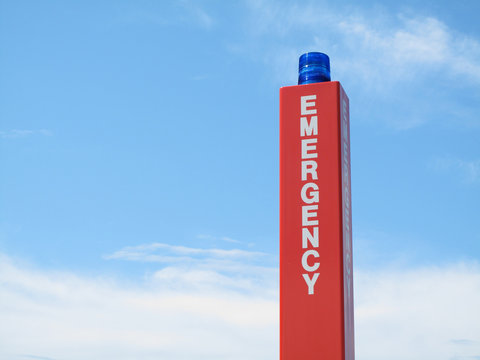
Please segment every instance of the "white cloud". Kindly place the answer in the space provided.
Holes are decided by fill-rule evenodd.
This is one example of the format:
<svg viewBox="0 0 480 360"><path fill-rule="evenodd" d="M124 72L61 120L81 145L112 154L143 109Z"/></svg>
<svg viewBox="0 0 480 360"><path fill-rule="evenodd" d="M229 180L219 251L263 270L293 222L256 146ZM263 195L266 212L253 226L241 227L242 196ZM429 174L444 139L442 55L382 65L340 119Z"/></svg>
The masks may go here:
<svg viewBox="0 0 480 360"><path fill-rule="evenodd" d="M242 242L241 241L224 236L218 237L210 235L202 234L197 235L198 240L199 239L214 240L218 240L231 243L242 244Z"/></svg>
<svg viewBox="0 0 480 360"><path fill-rule="evenodd" d="M363 80L368 81L374 79L379 82L392 81L398 82L404 80L411 81L417 77L440 72L445 76L453 78L458 76L474 82L478 85L480 81L480 44L477 40L455 32L438 19L431 17L416 17L410 18L400 15L400 24L394 25L377 27L373 26L363 18L348 19L342 20L338 23L338 29L353 57L348 61L339 64L341 72L347 72L347 68L355 71L356 76L362 76Z"/></svg>
<svg viewBox="0 0 480 360"><path fill-rule="evenodd" d="M232 249L228 250L215 248L209 249L197 248L159 243L153 243L149 244L144 244L136 246L132 246L126 247L109 255L105 256L106 259L122 259L140 261L175 262L179 255L182 262L186 259L192 260L196 257L222 259L254 259L260 257L266 256L267 254L260 252L249 251L238 249ZM173 256L168 256L169 254Z"/></svg>
<svg viewBox="0 0 480 360"><path fill-rule="evenodd" d="M295 84L297 80L298 56L306 51L321 51L330 55L332 79L341 81L351 98L352 114L355 119L376 124L381 123L398 130L407 130L423 125L432 119L478 126L478 88L480 84L480 39L455 30L439 18L411 13L392 13L379 6L367 10L354 5L343 6L330 2L283 2L264 0L249 1L250 16L246 24L247 35L242 43L230 44L230 49L236 53L264 63L265 68L277 85L283 86Z"/></svg>
<svg viewBox="0 0 480 360"><path fill-rule="evenodd" d="M244 293L272 295L272 290L275 286L278 275L277 264L277 258L266 253L236 249L229 250L214 248L206 249L172 245L161 243L154 243L127 247L103 257L108 260L121 260L158 263L162 266L166 266L154 274L153 278L161 280L159 284L162 288L173 289L197 288L210 291L217 286L221 285L224 290L239 291ZM196 279L197 281L186 281L189 279Z"/></svg>
<svg viewBox="0 0 480 360"><path fill-rule="evenodd" d="M360 76L363 83L378 79L378 83L411 79L436 70L442 71L442 75L463 76L469 80L480 84L480 42L476 39L453 30L437 18L425 16L408 16L401 14L393 16L384 12L365 12L353 7L345 8L334 8L324 2L319 3L307 2L301 5L257 0L248 3L251 11L251 19L249 25L253 36L274 36L283 41L275 42L266 56L269 63L277 61L285 62L285 58L281 55L283 51L294 52L297 56L304 51L324 51L335 59L333 72L358 79ZM287 64L296 65L297 58L293 57ZM285 73L278 74L285 80Z"/></svg>
<svg viewBox="0 0 480 360"><path fill-rule="evenodd" d="M425 268L402 271L370 272L361 272L356 274L356 334L358 359L426 360L431 359L477 359L480 355L480 281L480 267L476 264L471 265L459 264L454 266Z"/></svg>
<svg viewBox="0 0 480 360"><path fill-rule="evenodd" d="M225 289L221 276L212 272L208 274L181 273L182 269L163 270L153 275L141 285L121 285L109 279L94 279L81 277L66 273L53 273L21 266L4 256L0 260L0 359L23 359L35 357L58 359L192 359L277 359L276 343L278 322L278 303L275 296L244 294ZM171 282L184 281L183 286L170 287Z"/></svg>
<svg viewBox="0 0 480 360"><path fill-rule="evenodd" d="M126 284L106 278L88 278L64 272L50 272L29 267L2 256L0 262L0 359L46 358L51 359L159 359L170 360L195 358L200 360L223 359L278 359L278 293L276 273L267 274L268 282L252 273L243 277L255 288L269 291L240 292L230 284L238 280L235 276L222 274L214 270L186 269L179 266L170 266L149 276L140 284ZM382 360L386 359L433 360L473 359L480 355L480 268L477 264L460 264L450 266L410 269L359 271L355 272L356 322L356 351L358 360Z"/></svg>

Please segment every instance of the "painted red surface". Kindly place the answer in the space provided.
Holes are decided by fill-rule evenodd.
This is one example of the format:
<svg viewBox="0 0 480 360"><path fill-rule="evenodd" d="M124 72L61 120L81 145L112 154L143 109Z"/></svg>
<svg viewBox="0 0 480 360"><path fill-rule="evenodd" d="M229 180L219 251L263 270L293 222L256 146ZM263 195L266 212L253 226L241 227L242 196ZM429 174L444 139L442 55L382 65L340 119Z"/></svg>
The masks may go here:
<svg viewBox="0 0 480 360"><path fill-rule="evenodd" d="M354 354L351 219L350 153L348 99L338 81L280 88L280 360L354 360ZM313 118L315 115L317 125L315 129ZM302 116L304 128L301 132ZM318 231L318 239L313 235Z"/></svg>

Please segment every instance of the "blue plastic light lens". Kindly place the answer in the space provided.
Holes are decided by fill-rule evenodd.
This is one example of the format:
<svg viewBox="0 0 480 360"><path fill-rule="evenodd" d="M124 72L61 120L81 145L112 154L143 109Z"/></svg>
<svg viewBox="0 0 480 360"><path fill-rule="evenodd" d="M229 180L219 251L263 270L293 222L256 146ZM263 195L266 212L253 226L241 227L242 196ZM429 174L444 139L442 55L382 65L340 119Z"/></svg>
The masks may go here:
<svg viewBox="0 0 480 360"><path fill-rule="evenodd" d="M329 58L326 54L318 52L309 52L300 56L299 61L299 72L298 83L299 85L306 84L322 82L331 81L330 72L330 63Z"/></svg>

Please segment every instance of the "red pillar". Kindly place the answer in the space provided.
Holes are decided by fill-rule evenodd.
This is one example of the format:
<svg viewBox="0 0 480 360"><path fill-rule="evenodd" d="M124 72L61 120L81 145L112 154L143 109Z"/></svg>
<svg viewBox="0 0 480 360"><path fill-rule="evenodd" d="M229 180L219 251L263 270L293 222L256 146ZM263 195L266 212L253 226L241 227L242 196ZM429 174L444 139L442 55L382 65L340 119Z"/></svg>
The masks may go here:
<svg viewBox="0 0 480 360"><path fill-rule="evenodd" d="M354 348L351 209L349 118L349 100L339 82L324 82L311 84L285 87L280 89L280 360L354 360Z"/></svg>

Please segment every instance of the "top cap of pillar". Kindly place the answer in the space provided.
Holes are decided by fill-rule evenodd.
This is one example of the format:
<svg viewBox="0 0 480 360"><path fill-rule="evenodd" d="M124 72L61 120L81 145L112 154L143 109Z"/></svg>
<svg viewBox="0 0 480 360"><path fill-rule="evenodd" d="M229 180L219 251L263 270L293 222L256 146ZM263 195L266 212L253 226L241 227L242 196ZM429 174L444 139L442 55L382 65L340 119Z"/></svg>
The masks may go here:
<svg viewBox="0 0 480 360"><path fill-rule="evenodd" d="M329 81L331 80L330 75L330 63L328 55L320 52L309 52L300 56L299 61L299 72L298 83L299 85L306 84Z"/></svg>

